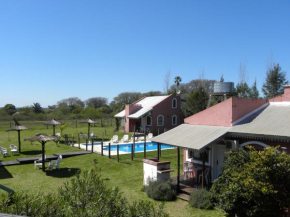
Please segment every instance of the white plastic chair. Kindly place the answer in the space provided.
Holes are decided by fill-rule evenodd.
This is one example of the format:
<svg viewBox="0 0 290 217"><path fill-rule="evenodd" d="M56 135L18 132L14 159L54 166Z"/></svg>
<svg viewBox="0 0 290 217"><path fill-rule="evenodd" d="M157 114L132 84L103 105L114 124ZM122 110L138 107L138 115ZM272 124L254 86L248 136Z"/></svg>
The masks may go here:
<svg viewBox="0 0 290 217"><path fill-rule="evenodd" d="M209 167L205 169L205 181L207 185L209 182L209 175L210 167ZM199 176L199 183L201 183L202 176L202 172Z"/></svg>
<svg viewBox="0 0 290 217"><path fill-rule="evenodd" d="M35 170L36 166L42 166L42 155L39 155L39 159L34 161L34 168ZM46 160L46 156L45 154L45 158Z"/></svg>
<svg viewBox="0 0 290 217"><path fill-rule="evenodd" d="M15 144L10 144L11 153L13 154L18 153L18 149L17 146L13 145Z"/></svg>
<svg viewBox="0 0 290 217"><path fill-rule="evenodd" d="M58 169L59 169L59 165L62 159L62 155L59 155L59 156L55 163L51 162L50 162L48 166L50 170L51 169L52 171L53 167L56 167Z"/></svg>
<svg viewBox="0 0 290 217"><path fill-rule="evenodd" d="M94 133L91 131L89 134L90 138L93 138L94 137Z"/></svg>
<svg viewBox="0 0 290 217"><path fill-rule="evenodd" d="M2 147L0 147L1 152L4 157L9 155L7 149Z"/></svg>
<svg viewBox="0 0 290 217"><path fill-rule="evenodd" d="M188 180L189 178L189 174L192 173L192 170L189 169L189 163L191 162L184 162L183 166L184 176L184 180Z"/></svg>
<svg viewBox="0 0 290 217"><path fill-rule="evenodd" d="M118 135L114 135L111 140L112 143L118 143Z"/></svg>

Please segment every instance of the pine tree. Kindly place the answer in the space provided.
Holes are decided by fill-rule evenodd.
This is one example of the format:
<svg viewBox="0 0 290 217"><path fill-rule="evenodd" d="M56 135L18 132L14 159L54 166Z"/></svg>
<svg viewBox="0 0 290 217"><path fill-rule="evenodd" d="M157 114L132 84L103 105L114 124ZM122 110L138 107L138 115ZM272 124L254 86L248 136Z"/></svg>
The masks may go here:
<svg viewBox="0 0 290 217"><path fill-rule="evenodd" d="M250 90L250 98L257 99L259 98L259 92L257 88L257 83L255 78L255 81Z"/></svg>
<svg viewBox="0 0 290 217"><path fill-rule="evenodd" d="M250 89L247 83L245 82L239 82L236 87L236 92L238 96L238 97L245 98L250 98Z"/></svg>
<svg viewBox="0 0 290 217"><path fill-rule="evenodd" d="M279 64L273 64L273 67L271 67L268 69L266 79L264 85L263 83L262 91L264 95L265 98L271 98L281 94L284 92L283 87L283 85L287 84L288 82L286 79L286 72L282 72Z"/></svg>

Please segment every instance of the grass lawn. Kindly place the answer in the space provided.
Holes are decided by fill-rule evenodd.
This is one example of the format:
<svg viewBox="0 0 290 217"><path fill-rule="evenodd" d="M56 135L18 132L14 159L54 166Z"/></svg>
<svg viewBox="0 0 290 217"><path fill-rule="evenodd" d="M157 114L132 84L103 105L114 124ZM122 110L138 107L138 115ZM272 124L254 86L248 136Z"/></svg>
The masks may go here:
<svg viewBox="0 0 290 217"><path fill-rule="evenodd" d="M130 155L121 155L119 164L114 156L110 159L95 153L81 156L67 158L63 159L60 165L60 170L47 171L45 174L41 169L34 169L34 164L27 164L18 166L0 167L0 178L1 184L6 186L16 191L24 191L34 193L39 192L43 193L54 192L65 182L68 181L80 171L94 169L94 159L98 159L97 168L98 173L105 179L108 186L113 187L119 187L129 201L139 200L140 199L153 201L145 193L141 191L143 175L143 154L139 153L135 155L134 161L131 161ZM207 211L190 208L187 203L179 199L173 202L169 202L165 203L166 211L172 216L224 216L223 212L219 210ZM31 142L23 142L22 138L22 148L23 152L18 156L0 157L0 161L12 160L21 157L30 157L40 154L41 145L35 141L31 146ZM53 141L46 144L46 155L51 155L55 153L70 151L77 151L79 150L60 143L58 147ZM17 144L17 132L9 132L10 142L6 131L1 128L0 135L0 145L6 147L12 143ZM171 161L171 167L175 170L172 176L176 176L177 162L177 156L175 148L174 150L166 150L162 151L162 156L161 160L167 160ZM32 127L31 129L21 132L21 138L29 137L41 132L51 134L53 129L48 129L43 125L37 125L40 127ZM77 128L71 127L67 128L64 132L69 134L87 131L87 127L84 125ZM105 128L95 127L91 129L96 135L100 137ZM111 138L113 134L113 127L107 129L107 139ZM157 152L148 152L147 155L148 158L156 156ZM119 138L123 135L120 132ZM35 126L33 122L29 124ZM1 194L4 192L0 190Z"/></svg>

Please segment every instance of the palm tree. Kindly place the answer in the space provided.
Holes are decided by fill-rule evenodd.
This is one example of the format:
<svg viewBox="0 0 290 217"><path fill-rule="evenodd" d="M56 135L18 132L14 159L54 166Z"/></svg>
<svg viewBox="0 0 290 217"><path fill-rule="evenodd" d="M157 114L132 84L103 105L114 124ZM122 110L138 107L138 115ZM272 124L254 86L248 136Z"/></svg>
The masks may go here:
<svg viewBox="0 0 290 217"><path fill-rule="evenodd" d="M40 103L33 103L32 108L35 114L36 113L42 113L43 112L43 108L41 107Z"/></svg>
<svg viewBox="0 0 290 217"><path fill-rule="evenodd" d="M182 80L180 76L176 76L175 79L175 81L174 81L177 87L178 88L180 84L180 83Z"/></svg>

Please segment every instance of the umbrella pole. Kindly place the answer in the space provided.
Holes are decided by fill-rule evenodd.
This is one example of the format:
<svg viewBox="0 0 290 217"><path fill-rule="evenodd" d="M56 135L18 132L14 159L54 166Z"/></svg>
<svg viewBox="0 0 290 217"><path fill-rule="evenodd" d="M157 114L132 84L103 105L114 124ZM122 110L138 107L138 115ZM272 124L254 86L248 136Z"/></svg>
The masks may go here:
<svg viewBox="0 0 290 217"><path fill-rule="evenodd" d="M20 155L21 149L21 145L20 134L20 130L18 130L18 147L19 153Z"/></svg>
<svg viewBox="0 0 290 217"><path fill-rule="evenodd" d="M88 123L88 141L90 138L90 123Z"/></svg>
<svg viewBox="0 0 290 217"><path fill-rule="evenodd" d="M53 136L55 136L55 125L53 125Z"/></svg>
<svg viewBox="0 0 290 217"><path fill-rule="evenodd" d="M45 149L44 151L45 147L45 143L46 142L42 141L42 171L45 172Z"/></svg>

